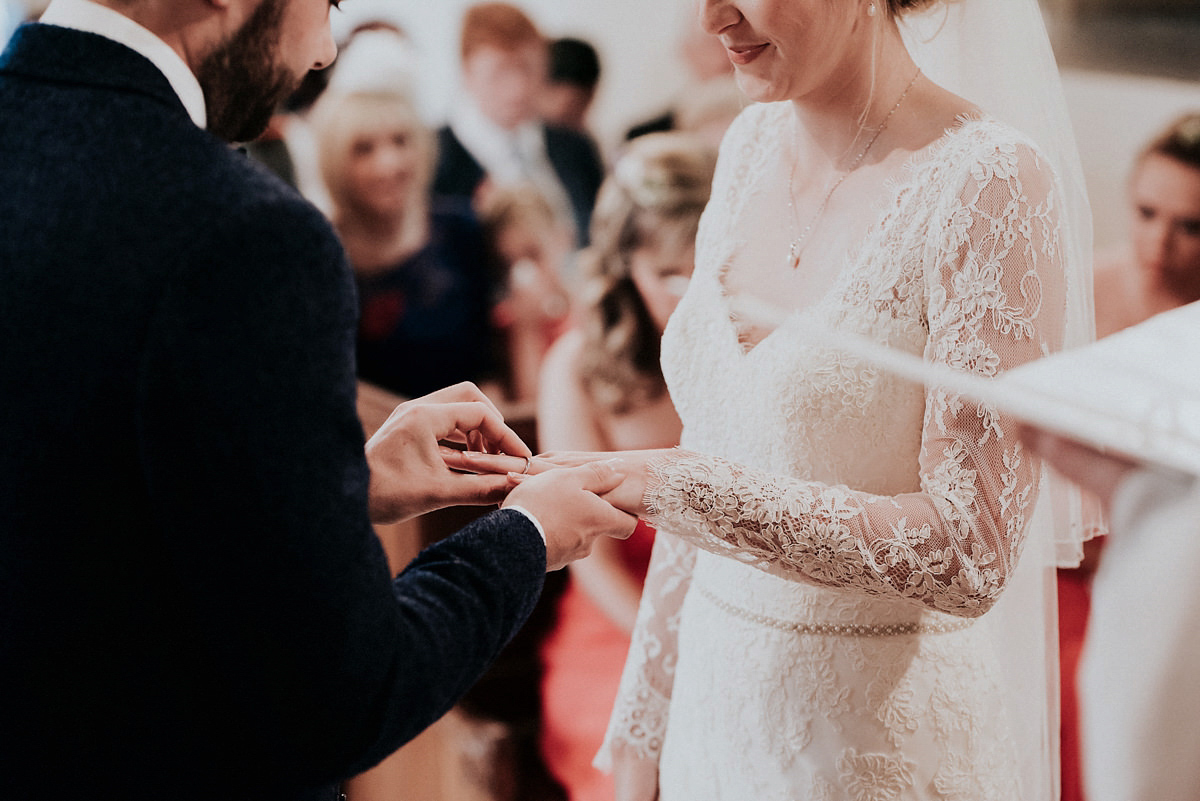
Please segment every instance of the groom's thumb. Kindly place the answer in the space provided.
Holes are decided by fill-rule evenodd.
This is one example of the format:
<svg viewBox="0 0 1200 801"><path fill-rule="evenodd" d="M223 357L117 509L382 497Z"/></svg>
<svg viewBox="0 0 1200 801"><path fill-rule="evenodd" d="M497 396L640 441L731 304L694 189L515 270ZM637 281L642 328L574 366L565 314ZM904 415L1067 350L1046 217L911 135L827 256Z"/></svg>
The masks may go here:
<svg viewBox="0 0 1200 801"><path fill-rule="evenodd" d="M621 484L625 477L620 460L615 458L602 461L594 462L574 468L573 472L578 473L581 481L580 487L597 495L603 495L617 488Z"/></svg>

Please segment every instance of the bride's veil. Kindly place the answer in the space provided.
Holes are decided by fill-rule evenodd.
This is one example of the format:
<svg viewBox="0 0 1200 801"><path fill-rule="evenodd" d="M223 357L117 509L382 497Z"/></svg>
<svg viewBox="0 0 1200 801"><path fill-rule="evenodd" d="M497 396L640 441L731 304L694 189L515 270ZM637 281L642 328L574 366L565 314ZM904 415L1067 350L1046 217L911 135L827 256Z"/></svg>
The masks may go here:
<svg viewBox="0 0 1200 801"><path fill-rule="evenodd" d="M1094 339L1091 218L1081 166L1058 71L1037 0L952 0L903 18L899 25L914 59L931 80L980 106L985 112L1017 129L1035 143L1054 169L1064 203L1062 241L1067 272L1066 349L1082 345ZM1096 505L1065 480L1046 473L1025 552L998 605L979 622L988 627L1006 685L1011 724L1021 762L1019 798L1033 800L1059 798L1059 711L1055 566L1079 564L1082 542L1100 529Z"/></svg>

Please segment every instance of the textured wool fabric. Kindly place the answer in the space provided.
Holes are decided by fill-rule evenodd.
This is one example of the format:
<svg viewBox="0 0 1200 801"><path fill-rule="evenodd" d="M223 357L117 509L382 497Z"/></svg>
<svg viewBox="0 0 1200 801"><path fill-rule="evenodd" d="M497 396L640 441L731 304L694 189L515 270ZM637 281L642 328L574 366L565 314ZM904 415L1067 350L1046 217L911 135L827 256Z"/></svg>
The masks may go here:
<svg viewBox="0 0 1200 801"><path fill-rule="evenodd" d="M357 315L353 283L340 246L323 216L280 181L192 123L165 78L142 56L101 36L32 24L18 31L0 61L0 557L0 797L18 799L299 799L377 762L442 714L491 661L532 609L544 577L546 551L533 524L517 511L498 511L425 553L393 583L368 519L363 433L355 412L354 337Z"/></svg>

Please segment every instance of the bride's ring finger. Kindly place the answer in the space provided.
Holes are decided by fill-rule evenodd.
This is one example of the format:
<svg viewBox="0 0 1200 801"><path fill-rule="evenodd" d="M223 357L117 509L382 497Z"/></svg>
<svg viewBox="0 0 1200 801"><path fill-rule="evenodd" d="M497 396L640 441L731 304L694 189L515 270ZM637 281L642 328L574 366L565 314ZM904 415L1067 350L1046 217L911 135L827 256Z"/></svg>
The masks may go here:
<svg viewBox="0 0 1200 801"><path fill-rule="evenodd" d="M474 451L463 451L448 448L442 450L442 458L446 465L452 469L475 473L505 474L509 473L536 474L554 466L543 462L536 457L513 456L502 454L491 454Z"/></svg>

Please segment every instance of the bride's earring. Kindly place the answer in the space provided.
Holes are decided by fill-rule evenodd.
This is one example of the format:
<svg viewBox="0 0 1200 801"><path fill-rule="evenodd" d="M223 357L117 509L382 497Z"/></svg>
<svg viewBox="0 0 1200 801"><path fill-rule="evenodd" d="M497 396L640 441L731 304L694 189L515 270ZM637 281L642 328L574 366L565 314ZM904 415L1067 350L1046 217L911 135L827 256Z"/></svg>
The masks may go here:
<svg viewBox="0 0 1200 801"><path fill-rule="evenodd" d="M874 2L868 4L867 10L867 14L870 18L876 16L877 11L876 6Z"/></svg>

